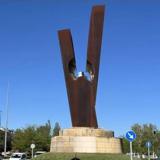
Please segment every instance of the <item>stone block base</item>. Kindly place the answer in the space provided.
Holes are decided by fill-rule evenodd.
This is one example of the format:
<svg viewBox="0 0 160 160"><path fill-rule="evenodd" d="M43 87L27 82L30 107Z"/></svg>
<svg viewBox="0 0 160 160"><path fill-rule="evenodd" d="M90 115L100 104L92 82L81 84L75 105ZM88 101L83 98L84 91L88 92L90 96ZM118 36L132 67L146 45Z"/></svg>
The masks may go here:
<svg viewBox="0 0 160 160"><path fill-rule="evenodd" d="M60 135L52 138L51 143L50 152L64 152L83 153L122 153L121 139L115 138L114 137L114 132L110 131L106 131L102 129L96 129L84 127L76 127L74 128L61 130L60 133Z"/></svg>

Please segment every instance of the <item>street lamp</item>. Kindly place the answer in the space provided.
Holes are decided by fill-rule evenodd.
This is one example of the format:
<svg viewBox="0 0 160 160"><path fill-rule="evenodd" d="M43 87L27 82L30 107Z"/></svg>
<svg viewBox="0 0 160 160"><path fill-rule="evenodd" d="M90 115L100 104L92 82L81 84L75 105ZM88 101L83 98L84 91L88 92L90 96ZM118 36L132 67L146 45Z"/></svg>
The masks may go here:
<svg viewBox="0 0 160 160"><path fill-rule="evenodd" d="M1 119L2 115L1 117L2 111L0 109L0 129L2 126Z"/></svg>
<svg viewBox="0 0 160 160"><path fill-rule="evenodd" d="M4 154L6 157L7 145L7 140L8 126L8 117L9 107L8 103L9 105L9 81L8 84L7 89L6 102L6 122L5 131L5 135L4 148Z"/></svg>

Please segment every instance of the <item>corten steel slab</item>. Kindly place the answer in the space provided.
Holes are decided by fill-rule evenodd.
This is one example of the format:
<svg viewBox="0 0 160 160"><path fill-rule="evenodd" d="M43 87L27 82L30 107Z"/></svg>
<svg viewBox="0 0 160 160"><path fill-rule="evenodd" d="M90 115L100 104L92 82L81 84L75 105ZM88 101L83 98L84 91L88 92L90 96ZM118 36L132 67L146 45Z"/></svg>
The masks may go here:
<svg viewBox="0 0 160 160"><path fill-rule="evenodd" d="M95 109L96 97L98 78L100 58L101 45L102 39L103 24L104 16L104 11L105 7L103 6L94 6L92 9L90 24L87 55L86 68L86 72L82 72L78 73L76 71L76 63L73 44L71 33L69 29L61 30L58 32L60 44L62 59L65 77L65 79L67 90L70 109L72 122L72 126L75 127L92 127L97 128L98 126ZM88 72L88 76L84 73Z"/></svg>

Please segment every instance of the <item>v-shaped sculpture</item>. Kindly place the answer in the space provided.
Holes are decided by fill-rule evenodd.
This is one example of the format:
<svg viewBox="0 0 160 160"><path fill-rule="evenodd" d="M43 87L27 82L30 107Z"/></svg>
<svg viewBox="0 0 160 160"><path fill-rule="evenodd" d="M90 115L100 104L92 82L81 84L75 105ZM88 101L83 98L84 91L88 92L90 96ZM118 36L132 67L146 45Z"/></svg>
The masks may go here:
<svg viewBox="0 0 160 160"><path fill-rule="evenodd" d="M98 126L95 108L98 78L100 58L101 47L102 37L103 25L104 15L104 11L105 7L103 6L94 6L92 9L90 24L90 26L88 44L87 58L86 65L86 71L84 72L76 72L76 63L71 33L70 30L66 29L58 31L59 38L62 58L63 65L66 85L67 90L70 109L72 124L73 127L89 127L98 128Z"/></svg>

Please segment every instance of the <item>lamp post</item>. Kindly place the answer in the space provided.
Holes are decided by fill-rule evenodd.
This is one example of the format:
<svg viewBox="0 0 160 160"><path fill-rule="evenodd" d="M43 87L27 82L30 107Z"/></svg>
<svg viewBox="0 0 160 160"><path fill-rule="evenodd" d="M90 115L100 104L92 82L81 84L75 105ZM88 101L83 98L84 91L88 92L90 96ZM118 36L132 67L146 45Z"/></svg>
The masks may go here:
<svg viewBox="0 0 160 160"><path fill-rule="evenodd" d="M2 127L1 118L2 118L1 114L2 116L2 111L0 109L0 128Z"/></svg>
<svg viewBox="0 0 160 160"><path fill-rule="evenodd" d="M5 132L5 136L4 149L4 154L6 157L7 145L7 140L8 126L8 116L9 108L8 104L9 100L9 81L8 84L7 88L6 101L6 121Z"/></svg>

